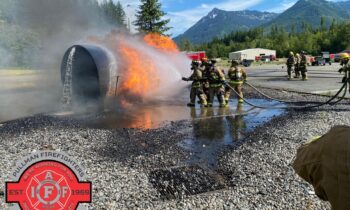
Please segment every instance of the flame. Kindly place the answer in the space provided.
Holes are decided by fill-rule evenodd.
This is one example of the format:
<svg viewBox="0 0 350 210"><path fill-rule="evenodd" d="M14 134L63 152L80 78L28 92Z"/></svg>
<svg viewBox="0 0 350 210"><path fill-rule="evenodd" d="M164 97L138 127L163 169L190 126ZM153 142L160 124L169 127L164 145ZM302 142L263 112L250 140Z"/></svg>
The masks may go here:
<svg viewBox="0 0 350 210"><path fill-rule="evenodd" d="M144 40L148 45L161 50L169 52L178 53L180 52L176 44L171 38L167 36L163 36L159 34L155 33L149 33L151 34L147 34L144 38Z"/></svg>
<svg viewBox="0 0 350 210"><path fill-rule="evenodd" d="M118 51L121 57L122 62L122 68L123 76L121 81L120 90L123 94L126 94L130 96L140 98L146 96L152 90L158 87L159 83L159 79L156 70L155 65L150 57L138 50L133 48L124 42L120 42Z"/></svg>
<svg viewBox="0 0 350 210"><path fill-rule="evenodd" d="M102 45L110 49L118 62L118 69L120 76L118 91L118 95L121 106L127 106L136 102L141 102L153 93L151 92L160 88L160 70L158 69L156 64L157 58L142 50L141 49L152 47L157 50L161 51L161 53L166 52L173 54L180 52L175 43L171 38L154 33L148 34L143 37L143 39L138 39L138 44L133 43L135 37L129 38L130 34L127 34L120 32L113 31L102 38L91 36L86 40L94 43Z"/></svg>

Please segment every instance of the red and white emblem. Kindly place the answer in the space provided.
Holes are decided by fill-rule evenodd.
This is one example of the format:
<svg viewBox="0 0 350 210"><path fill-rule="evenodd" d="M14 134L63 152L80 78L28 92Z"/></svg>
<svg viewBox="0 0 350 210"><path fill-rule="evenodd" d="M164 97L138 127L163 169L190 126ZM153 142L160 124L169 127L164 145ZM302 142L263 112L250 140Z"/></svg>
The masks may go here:
<svg viewBox="0 0 350 210"><path fill-rule="evenodd" d="M79 203L91 203L91 182L80 182L76 174L72 169L62 162L51 160L42 160L31 165L22 172L19 179L17 182L6 182L6 203L17 203L21 209L30 210L56 210L77 209Z"/></svg>

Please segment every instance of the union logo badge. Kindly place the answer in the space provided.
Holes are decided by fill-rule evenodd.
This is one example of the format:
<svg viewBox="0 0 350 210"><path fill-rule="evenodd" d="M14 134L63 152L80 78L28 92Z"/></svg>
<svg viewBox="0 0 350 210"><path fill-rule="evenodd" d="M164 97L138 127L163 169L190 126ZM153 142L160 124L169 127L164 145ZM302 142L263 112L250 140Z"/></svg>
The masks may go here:
<svg viewBox="0 0 350 210"><path fill-rule="evenodd" d="M87 207L79 204L84 203L91 203L91 191L92 187L91 182L85 181L85 170L78 164L76 160L61 152L53 151L43 151L36 153L34 153L22 159L15 167L10 176L13 182L6 182L6 203L12 203L11 209L34 210L64 210L87 209Z"/></svg>

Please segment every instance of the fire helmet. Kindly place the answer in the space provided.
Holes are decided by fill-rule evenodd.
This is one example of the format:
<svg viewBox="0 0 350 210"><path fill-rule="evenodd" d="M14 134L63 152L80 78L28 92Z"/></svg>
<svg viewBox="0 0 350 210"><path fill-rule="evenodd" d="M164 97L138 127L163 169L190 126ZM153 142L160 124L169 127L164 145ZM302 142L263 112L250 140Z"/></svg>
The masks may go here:
<svg viewBox="0 0 350 210"><path fill-rule="evenodd" d="M344 60L348 60L350 57L348 53L341 53L340 55L340 59Z"/></svg>
<svg viewBox="0 0 350 210"><path fill-rule="evenodd" d="M216 64L217 63L217 59L212 59L210 60L211 64Z"/></svg>
<svg viewBox="0 0 350 210"><path fill-rule="evenodd" d="M193 60L191 64L193 66L199 66L199 61L195 60Z"/></svg>
<svg viewBox="0 0 350 210"><path fill-rule="evenodd" d="M208 58L206 57L204 57L200 60L203 62L208 62Z"/></svg>
<svg viewBox="0 0 350 210"><path fill-rule="evenodd" d="M232 60L232 62L231 62L233 66L238 66L239 64L240 63L236 60Z"/></svg>

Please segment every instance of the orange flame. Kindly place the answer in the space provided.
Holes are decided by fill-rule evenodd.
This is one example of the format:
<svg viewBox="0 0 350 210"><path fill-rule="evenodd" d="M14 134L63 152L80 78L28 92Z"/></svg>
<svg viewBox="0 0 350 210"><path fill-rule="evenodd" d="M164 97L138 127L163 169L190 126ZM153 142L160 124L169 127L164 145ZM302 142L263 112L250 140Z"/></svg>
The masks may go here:
<svg viewBox="0 0 350 210"><path fill-rule="evenodd" d="M112 50L112 51L119 63L118 69L121 77L119 83L118 94L122 107L137 101L141 101L151 93L151 91L159 87L160 79L157 73L158 70L155 63L156 58L152 58L148 53L138 49L133 43L129 43L127 38L128 34L112 31L103 39L96 37L88 37L88 41L103 45ZM180 53L175 43L168 37L153 33L143 36L143 44L150 46L159 50L171 53Z"/></svg>
<svg viewBox="0 0 350 210"><path fill-rule="evenodd" d="M150 33L144 37L144 41L149 45L155 48L163 50L163 51L179 53L179 50L176 44L171 38L167 36L163 36L159 34L155 33Z"/></svg>
<svg viewBox="0 0 350 210"><path fill-rule="evenodd" d="M152 90L158 87L159 83L159 78L158 78L155 66L151 58L147 55L135 49L123 42L119 43L119 47L118 51L123 61L122 67L123 77L121 81L120 91L133 97L138 97L140 98L146 95Z"/></svg>

